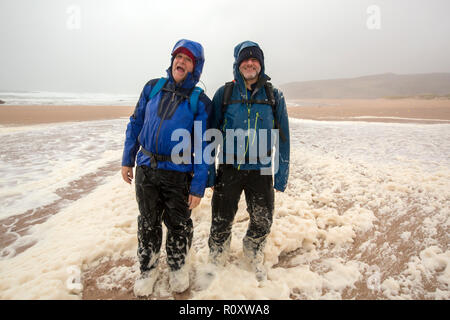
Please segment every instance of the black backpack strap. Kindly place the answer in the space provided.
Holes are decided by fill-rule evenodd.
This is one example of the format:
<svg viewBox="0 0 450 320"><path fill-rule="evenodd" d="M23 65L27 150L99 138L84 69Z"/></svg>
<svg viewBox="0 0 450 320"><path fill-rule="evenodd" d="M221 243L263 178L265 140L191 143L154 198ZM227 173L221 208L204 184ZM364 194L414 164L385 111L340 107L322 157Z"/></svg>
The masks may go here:
<svg viewBox="0 0 450 320"><path fill-rule="evenodd" d="M230 81L225 84L223 97L222 104L222 114L224 114L226 110L226 108L231 102L230 100L232 93L234 85L234 81Z"/></svg>
<svg viewBox="0 0 450 320"><path fill-rule="evenodd" d="M266 95L268 99L269 103L272 107L273 110L275 110L276 106L276 101L274 95L274 91L272 83L268 82L266 82L264 86L265 87Z"/></svg>
<svg viewBox="0 0 450 320"><path fill-rule="evenodd" d="M265 90L268 101L268 104L271 105L274 119L275 127L277 129L279 129L278 120L277 122L276 115L276 106L277 108L276 101L274 95L274 91L272 83L268 82L267 81L264 85Z"/></svg>
<svg viewBox="0 0 450 320"><path fill-rule="evenodd" d="M274 91L272 83L268 82L266 82L264 86L265 87L266 95L268 99L270 106L271 104L274 120L274 125L275 129L279 129L279 134L282 141L285 142L286 138L284 134L279 125L279 123L276 116L276 110L277 106L276 101L274 94Z"/></svg>

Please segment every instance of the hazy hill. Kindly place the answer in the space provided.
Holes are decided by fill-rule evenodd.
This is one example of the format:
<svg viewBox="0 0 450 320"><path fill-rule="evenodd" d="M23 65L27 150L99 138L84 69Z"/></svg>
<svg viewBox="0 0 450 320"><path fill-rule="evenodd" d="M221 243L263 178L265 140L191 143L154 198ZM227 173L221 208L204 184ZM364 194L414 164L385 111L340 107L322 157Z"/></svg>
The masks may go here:
<svg viewBox="0 0 450 320"><path fill-rule="evenodd" d="M320 98L373 98L398 97L424 95L446 95L450 94L450 73L440 73L418 74L400 75L398 74L389 73L383 74L358 77L356 78L293 82L279 86L283 91L287 99Z"/></svg>

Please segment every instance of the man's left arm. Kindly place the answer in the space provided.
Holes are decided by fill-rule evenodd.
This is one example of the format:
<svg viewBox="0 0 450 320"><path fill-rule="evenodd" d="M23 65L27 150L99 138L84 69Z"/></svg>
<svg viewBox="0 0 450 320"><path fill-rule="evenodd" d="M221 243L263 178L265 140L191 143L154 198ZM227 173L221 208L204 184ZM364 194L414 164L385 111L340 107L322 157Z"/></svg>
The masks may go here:
<svg viewBox="0 0 450 320"><path fill-rule="evenodd" d="M279 90L275 88L274 93L277 105L276 110L276 117L278 122L279 136L278 157L279 155L279 166L278 170L275 174L275 179L274 188L277 190L282 192L286 189L288 180L289 173L290 153L290 145L289 122L287 109L283 93Z"/></svg>
<svg viewBox="0 0 450 320"><path fill-rule="evenodd" d="M207 141L203 141L203 136L205 132L209 127L209 118L211 113L212 107L211 101L205 94L201 94L198 104L198 111L194 118L194 147L193 149L194 153L194 175L191 183L190 194L201 199L204 195L204 191L207 183L208 175L208 169L209 165L203 157L205 149L208 144Z"/></svg>

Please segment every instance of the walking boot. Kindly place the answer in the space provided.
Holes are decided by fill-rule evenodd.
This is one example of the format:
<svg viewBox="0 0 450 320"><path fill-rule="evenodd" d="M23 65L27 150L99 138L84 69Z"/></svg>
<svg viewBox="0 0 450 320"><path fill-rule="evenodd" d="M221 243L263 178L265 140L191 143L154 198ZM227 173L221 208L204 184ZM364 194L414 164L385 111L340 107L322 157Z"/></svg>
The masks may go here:
<svg viewBox="0 0 450 320"><path fill-rule="evenodd" d="M243 246L243 253L251 267L252 270L255 274L257 281L261 282L267 280L267 270L263 263L264 261L264 254L262 250L264 246L264 241L262 245L256 246L254 244L250 239L244 237Z"/></svg>
<svg viewBox="0 0 450 320"><path fill-rule="evenodd" d="M134 287L133 289L135 296L139 297L142 296L148 296L152 294L153 292L154 285L158 277L158 271L155 267L154 269L141 273L140 277L135 281Z"/></svg>
<svg viewBox="0 0 450 320"><path fill-rule="evenodd" d="M225 266L227 260L229 255L230 250L231 236L228 237L228 238L221 247L220 247L211 241L210 242L209 244L210 248L209 255L208 259L209 263L213 264L216 266Z"/></svg>
<svg viewBox="0 0 450 320"><path fill-rule="evenodd" d="M172 291L176 293L181 293L187 290L189 286L189 269L185 264L181 269L174 271L170 271L169 274L169 284Z"/></svg>

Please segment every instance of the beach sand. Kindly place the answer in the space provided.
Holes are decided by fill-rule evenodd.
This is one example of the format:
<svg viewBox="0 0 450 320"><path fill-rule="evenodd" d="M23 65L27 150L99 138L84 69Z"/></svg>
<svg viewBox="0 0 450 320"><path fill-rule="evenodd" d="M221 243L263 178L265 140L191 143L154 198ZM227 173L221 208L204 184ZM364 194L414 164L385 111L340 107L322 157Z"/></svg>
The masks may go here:
<svg viewBox="0 0 450 320"><path fill-rule="evenodd" d="M113 119L131 116L134 110L134 107L122 106L68 106L46 105L32 105L28 106L12 105L0 105L0 125L26 125L75 121L102 120Z"/></svg>
<svg viewBox="0 0 450 320"><path fill-rule="evenodd" d="M402 123L406 122L421 123L445 123L450 122L450 100L400 99L305 99L303 100L293 100L287 102L289 116L295 118L316 120L341 121L397 122ZM0 105L0 125L24 125L71 121L81 121L111 119L131 116L134 110L134 106L58 106L54 105L40 106L22 106ZM308 106L300 106L304 103Z"/></svg>
<svg viewBox="0 0 450 320"><path fill-rule="evenodd" d="M450 121L450 100L440 100L436 99L432 100L418 99L305 99L301 100L293 100L287 102L289 116L295 118L316 120L339 121L357 121L411 123L446 123Z"/></svg>
<svg viewBox="0 0 450 320"><path fill-rule="evenodd" d="M410 99L398 100L379 99L375 100L350 100L311 99L293 102L297 103L306 102L316 105L304 107L288 105L289 116L294 118L320 120L351 120L378 122L446 123L450 122L450 100L414 100ZM0 106L0 124L10 126L38 124L71 121L81 121L110 119L128 117L133 113L134 107L100 106ZM83 299L136 299L132 292L132 281L122 283L122 289L102 290L96 287L96 279L108 273L114 268L121 266L130 267L137 264L136 258L125 258L121 260L103 262L83 273L82 281L84 286L83 293ZM11 218L0 221L0 230L4 234L7 226L10 231L23 235L32 225L45 222L48 217L57 213L60 207L60 203L54 203L49 206L33 212L26 212L19 216L15 222ZM398 240L399 234L396 230L402 221L389 218L389 224L384 225L385 217L375 212L378 219L376 223L378 235L376 239L376 244L381 247L385 243L393 243ZM342 299L384 299L387 298L379 293L367 291L366 284L367 279L365 278L355 283L355 287L343 292ZM83 186L78 188L80 192L74 196L69 189L61 190L61 199L75 201L87 195L98 186L91 177L83 177ZM279 263L273 267L288 267L297 254L295 251L288 254L284 253L280 256ZM355 249L374 236L374 230L359 234L354 240ZM180 295L153 296L149 299L190 299L192 294L188 291ZM384 260L367 252L361 259L367 263L375 261L379 265L383 264ZM429 279L425 284L428 293L437 289L436 279ZM401 262L393 266L392 274L396 274L407 262L408 253ZM118 171L119 167L111 164L103 174L111 175ZM437 231L439 239L447 239L445 229L438 226ZM412 210L408 214L417 218L421 223L426 217ZM0 241L1 249L15 240L4 237ZM342 203L342 207L337 208L339 212L344 212L350 204ZM294 292L290 298L298 299L303 297ZM20 249L16 254L27 250L29 245ZM408 252L412 248L402 248L402 252ZM346 254L356 255L359 251L350 252ZM428 297L424 295L418 298L423 299ZM336 253L330 252L330 258ZM413 225L410 231L417 226ZM14 230L10 229L14 224Z"/></svg>

